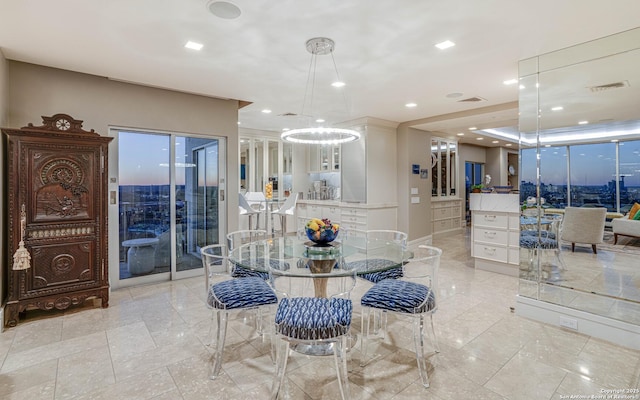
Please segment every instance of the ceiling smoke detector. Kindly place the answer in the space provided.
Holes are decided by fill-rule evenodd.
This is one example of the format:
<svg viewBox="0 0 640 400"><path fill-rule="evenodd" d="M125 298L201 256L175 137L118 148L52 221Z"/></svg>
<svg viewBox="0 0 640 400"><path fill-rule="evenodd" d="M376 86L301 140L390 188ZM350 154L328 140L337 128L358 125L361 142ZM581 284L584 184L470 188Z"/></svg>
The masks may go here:
<svg viewBox="0 0 640 400"><path fill-rule="evenodd" d="M627 80L623 80L625 81L616 82L602 85L587 87L591 92L599 92L614 89L627 87L631 86Z"/></svg>

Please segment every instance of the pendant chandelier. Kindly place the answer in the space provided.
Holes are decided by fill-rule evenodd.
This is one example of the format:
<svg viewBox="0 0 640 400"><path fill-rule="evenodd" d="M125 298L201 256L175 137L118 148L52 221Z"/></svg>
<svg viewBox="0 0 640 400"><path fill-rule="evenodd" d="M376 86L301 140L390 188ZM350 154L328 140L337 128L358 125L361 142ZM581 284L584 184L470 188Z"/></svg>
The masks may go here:
<svg viewBox="0 0 640 400"><path fill-rule="evenodd" d="M315 144L339 144L354 141L360 139L360 134L357 130L339 128L325 127L321 126L287 130L281 134L281 139L292 143ZM306 49L311 54L311 58L305 91L305 96L303 102L301 115L305 116L305 106L307 103L307 96L311 85L310 100L310 107L312 113L313 109L313 98L315 90L315 81L317 57L323 55L331 55L336 75L338 80L334 86L344 86L340 81L336 64L332 54L335 47L334 41L328 38L320 37L309 39L306 43Z"/></svg>

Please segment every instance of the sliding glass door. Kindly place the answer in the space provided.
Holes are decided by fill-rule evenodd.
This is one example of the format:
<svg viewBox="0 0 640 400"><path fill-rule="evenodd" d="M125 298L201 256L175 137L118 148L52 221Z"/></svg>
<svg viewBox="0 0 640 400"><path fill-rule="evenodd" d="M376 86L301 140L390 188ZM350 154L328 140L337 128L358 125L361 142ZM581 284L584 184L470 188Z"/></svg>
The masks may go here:
<svg viewBox="0 0 640 400"><path fill-rule="evenodd" d="M110 259L112 283L113 287L195 276L203 273L199 250L206 245L220 243L226 226L225 207L225 143L222 137L197 137L168 134L119 130L114 133L118 150L118 220L118 260Z"/></svg>

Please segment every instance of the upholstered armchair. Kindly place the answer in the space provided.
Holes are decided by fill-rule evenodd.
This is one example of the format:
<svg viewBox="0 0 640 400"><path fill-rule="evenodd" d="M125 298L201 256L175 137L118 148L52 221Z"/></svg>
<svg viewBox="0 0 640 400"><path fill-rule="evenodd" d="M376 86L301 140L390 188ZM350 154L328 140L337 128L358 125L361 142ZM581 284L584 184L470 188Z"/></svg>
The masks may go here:
<svg viewBox="0 0 640 400"><path fill-rule="evenodd" d="M602 207L566 207L565 209L560 236L561 240L572 243L572 252L575 252L575 243L582 243L591 244L593 253L597 254L596 245L603 242L603 238L607 209Z"/></svg>

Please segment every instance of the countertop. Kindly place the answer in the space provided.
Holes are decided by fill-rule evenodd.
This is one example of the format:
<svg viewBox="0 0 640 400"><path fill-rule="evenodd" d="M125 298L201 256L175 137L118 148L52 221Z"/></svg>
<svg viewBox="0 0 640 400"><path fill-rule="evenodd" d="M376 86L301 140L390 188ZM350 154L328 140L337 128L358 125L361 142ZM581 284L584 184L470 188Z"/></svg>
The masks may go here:
<svg viewBox="0 0 640 400"><path fill-rule="evenodd" d="M306 199L302 200L298 200L298 204L302 204L315 205L329 207L342 207L359 208L366 209L387 208L391 208L398 207L398 203L377 203L373 204L367 203L362 203L342 202L338 200L313 200Z"/></svg>

